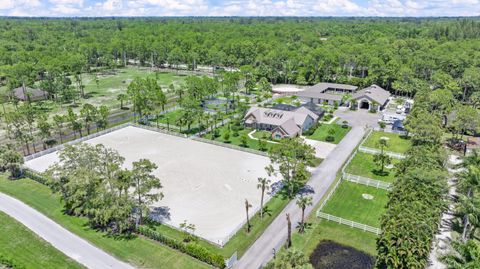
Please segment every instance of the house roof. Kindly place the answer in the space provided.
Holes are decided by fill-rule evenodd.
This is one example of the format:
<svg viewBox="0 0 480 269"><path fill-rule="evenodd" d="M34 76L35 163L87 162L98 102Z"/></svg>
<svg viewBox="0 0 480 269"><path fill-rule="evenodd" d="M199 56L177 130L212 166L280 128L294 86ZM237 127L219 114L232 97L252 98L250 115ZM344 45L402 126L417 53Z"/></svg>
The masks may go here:
<svg viewBox="0 0 480 269"><path fill-rule="evenodd" d="M44 98L47 93L46 91L39 89L35 89L28 87L27 86L24 93L23 87L19 87L12 90L12 96L16 97L18 99L23 100L27 100L29 95L31 99ZM28 96L25 96L25 92L26 92Z"/></svg>
<svg viewBox="0 0 480 269"><path fill-rule="evenodd" d="M276 128L281 128L285 133L291 136L293 136L297 135L300 131L300 127L298 127L294 120L295 119L290 119L286 121L281 125Z"/></svg>
<svg viewBox="0 0 480 269"><path fill-rule="evenodd" d="M277 104L276 103L273 107L272 105L272 109L275 109L287 111L293 111L297 109L297 107L295 106L290 105L286 104L282 104L281 103Z"/></svg>
<svg viewBox="0 0 480 269"><path fill-rule="evenodd" d="M315 104L312 102L308 102L302 105L302 107L304 107L316 114L318 116L320 116L324 114L325 112L325 110L319 106Z"/></svg>
<svg viewBox="0 0 480 269"><path fill-rule="evenodd" d="M314 91L309 91L307 90L296 94L300 97L314 98L328 100L336 101L340 102L342 99L342 95L332 94Z"/></svg>
<svg viewBox="0 0 480 269"><path fill-rule="evenodd" d="M245 119L245 123L250 124L255 123L272 125L281 127L287 134L291 135L295 135L301 128L307 119L309 117L316 121L319 118L315 113L304 107L300 107L293 111L287 111L269 108L255 107L251 107L246 114L244 118ZM250 119L249 116L253 116L255 120ZM296 126L295 128L291 125L293 124Z"/></svg>
<svg viewBox="0 0 480 269"><path fill-rule="evenodd" d="M391 96L390 92L387 91L380 87L380 86L374 84L357 92L353 94L352 98L358 100L362 98L367 98L380 104L381 105L385 104L389 97Z"/></svg>

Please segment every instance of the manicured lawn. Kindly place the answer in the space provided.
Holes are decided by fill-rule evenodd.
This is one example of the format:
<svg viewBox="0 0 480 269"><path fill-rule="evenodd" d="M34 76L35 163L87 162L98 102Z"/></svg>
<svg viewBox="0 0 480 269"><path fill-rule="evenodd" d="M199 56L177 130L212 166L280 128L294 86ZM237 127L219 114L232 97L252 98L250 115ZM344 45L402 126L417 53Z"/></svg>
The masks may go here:
<svg viewBox="0 0 480 269"><path fill-rule="evenodd" d="M380 218L385 210L385 206L388 200L387 191L380 189L350 182L344 181L338 188L322 210L322 212L371 226L376 227L380 227ZM361 194L365 194L373 196L373 199L366 199Z"/></svg>
<svg viewBox="0 0 480 269"><path fill-rule="evenodd" d="M227 130L228 126L227 125L218 128L219 136L214 139L215 141L219 141L219 142L231 144L239 146L243 146L240 139L243 135L247 136L247 148L255 149L256 150L260 150L259 144L258 140L251 139L248 137L248 133L249 133L254 129L246 128L238 131L238 136L235 136L233 130L230 130L230 136L228 140L224 140L224 135ZM271 148L272 147L276 146L276 144L266 142L266 146L267 150ZM212 133L207 133L204 137L208 139L213 139L213 137Z"/></svg>
<svg viewBox="0 0 480 269"><path fill-rule="evenodd" d="M330 124L321 124L315 131L312 135L307 136L307 138L315 140L323 141L330 142L326 141L326 139L329 134L329 130L332 129L336 132L332 135L334 136L334 141L329 141L331 142L330 143L338 144L344 138L346 134L350 131L351 127L343 128L341 125L334 123Z"/></svg>
<svg viewBox="0 0 480 269"><path fill-rule="evenodd" d="M16 265L23 266L28 269L29 268L85 268L68 257L28 229L14 219L0 211L0 254L13 260Z"/></svg>
<svg viewBox="0 0 480 269"><path fill-rule="evenodd" d="M284 96L277 98L272 102L275 104L294 104L299 101L298 100L297 96Z"/></svg>
<svg viewBox="0 0 480 269"><path fill-rule="evenodd" d="M385 132L373 131L372 133L362 146L373 148L379 148L378 141L383 137L389 138L387 142L388 146L386 150L388 151L400 153L404 153L410 148L411 144L411 140L405 137L398 134Z"/></svg>
<svg viewBox="0 0 480 269"><path fill-rule="evenodd" d="M242 227L227 243L223 248L213 245L206 241L198 239L198 243L210 250L218 253L226 257L230 257L237 250L237 257L241 257L251 244L256 240L283 209L288 204L289 200L280 195L278 195L271 198L269 202L265 205L266 209L263 220L260 217L259 213L251 217L251 232L246 234L246 226ZM179 240L183 240L184 234L178 230L169 227L164 225L155 226L156 230L169 237L174 238Z"/></svg>
<svg viewBox="0 0 480 269"><path fill-rule="evenodd" d="M331 240L344 245L353 247L359 250L361 250L372 255L376 255L376 240L377 236L375 234L367 232L341 224L321 219L314 220L310 221L310 226L304 234L294 233L292 236L292 246L302 251L308 258L321 240Z"/></svg>
<svg viewBox="0 0 480 269"><path fill-rule="evenodd" d="M142 237L135 237L131 239L119 238L111 237L103 233L89 229L86 218L74 217L62 214L63 206L58 195L52 193L49 188L30 179L22 179L14 181L7 180L5 175L0 175L0 191L15 197L41 212L67 229L122 260L143 268L210 268L209 266L194 259L186 255Z"/></svg>
<svg viewBox="0 0 480 269"><path fill-rule="evenodd" d="M392 163L394 166L394 168L390 169L384 168L384 172L381 173L378 165L374 163L374 155L361 152L357 152L353 159L352 159L350 163L346 168L345 172L355 175L371 178L377 180L388 182L393 182L395 179L395 172L396 174L395 166L401 161L396 159L392 158Z"/></svg>

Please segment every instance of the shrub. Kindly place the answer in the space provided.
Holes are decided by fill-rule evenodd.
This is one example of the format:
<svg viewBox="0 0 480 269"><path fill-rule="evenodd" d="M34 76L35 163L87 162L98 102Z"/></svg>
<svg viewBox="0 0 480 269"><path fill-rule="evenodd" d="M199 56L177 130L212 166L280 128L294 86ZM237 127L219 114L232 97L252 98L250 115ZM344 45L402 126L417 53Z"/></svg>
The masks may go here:
<svg viewBox="0 0 480 269"><path fill-rule="evenodd" d="M333 142L335 139L335 137L331 135L327 135L329 136L326 136L325 140L328 142Z"/></svg>
<svg viewBox="0 0 480 269"><path fill-rule="evenodd" d="M5 268L18 269L22 269L26 267L16 264L14 260L6 257L1 254L0 255L0 268Z"/></svg>
<svg viewBox="0 0 480 269"><path fill-rule="evenodd" d="M342 128L346 129L347 127L348 129L348 121L345 121L345 119L342 123Z"/></svg>
<svg viewBox="0 0 480 269"><path fill-rule="evenodd" d="M380 124L379 125L381 129L385 129L386 125L386 123L382 121L378 123Z"/></svg>
<svg viewBox="0 0 480 269"><path fill-rule="evenodd" d="M224 256L211 252L206 248L195 243L184 243L175 239L167 237L149 228L144 226L140 226L137 230L138 233L153 240L157 241L167 246L177 250L195 258L201 261L209 264L219 268L225 268Z"/></svg>

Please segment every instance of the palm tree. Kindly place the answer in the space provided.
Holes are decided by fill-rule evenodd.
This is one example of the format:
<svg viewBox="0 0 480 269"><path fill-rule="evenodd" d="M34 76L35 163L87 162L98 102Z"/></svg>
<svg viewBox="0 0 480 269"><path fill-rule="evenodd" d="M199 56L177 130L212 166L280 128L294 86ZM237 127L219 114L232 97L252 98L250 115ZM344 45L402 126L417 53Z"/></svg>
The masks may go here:
<svg viewBox="0 0 480 269"><path fill-rule="evenodd" d="M271 181L269 179L265 178L258 178L257 189L261 189L261 204L260 213L261 219L263 219L264 207L263 205L264 201L264 196L265 190L269 190L270 188L269 184L270 184Z"/></svg>
<svg viewBox="0 0 480 269"><path fill-rule="evenodd" d="M297 199L296 203L301 210L302 210L302 214L300 226L299 231L301 233L303 233L305 229L305 225L304 218L305 210L307 206L311 206L313 204L311 196L306 196L302 195Z"/></svg>
<svg viewBox="0 0 480 269"><path fill-rule="evenodd" d="M442 258L443 262L451 269L471 269L480 268L480 244L473 240L469 240L466 242L453 241L451 245L452 247L452 252L443 257Z"/></svg>
<svg viewBox="0 0 480 269"><path fill-rule="evenodd" d="M288 213L286 214L287 224L287 243L286 247L287 249L291 247L292 243L291 236L291 225L290 214Z"/></svg>
<svg viewBox="0 0 480 269"><path fill-rule="evenodd" d="M247 223L247 233L251 232L250 231L251 225L250 226L249 212L249 208L253 206L247 201L249 200L245 199L245 207L246 211Z"/></svg>

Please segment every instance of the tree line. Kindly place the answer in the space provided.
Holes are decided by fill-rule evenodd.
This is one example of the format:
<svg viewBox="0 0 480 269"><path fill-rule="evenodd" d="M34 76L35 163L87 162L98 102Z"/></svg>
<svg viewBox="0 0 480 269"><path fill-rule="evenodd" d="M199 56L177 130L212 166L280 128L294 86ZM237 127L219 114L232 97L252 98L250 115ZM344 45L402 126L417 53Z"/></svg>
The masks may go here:
<svg viewBox="0 0 480 269"><path fill-rule="evenodd" d="M362 86L376 84L394 92L412 96L418 88L433 84L436 88L449 87L465 102L479 102L480 68L478 29L479 22L475 19L417 19L407 20L385 19L319 19L309 18L271 19L174 18L168 19L100 19L96 20L66 19L55 20L43 19L0 19L0 76L9 89L37 84L47 90L52 98L71 100L83 95L82 74L105 68L110 69L133 64L157 68L168 66L178 69L182 63L192 70L198 65L233 67L251 70L250 75L258 81L263 76L273 83L313 84L321 81L347 83Z"/></svg>

